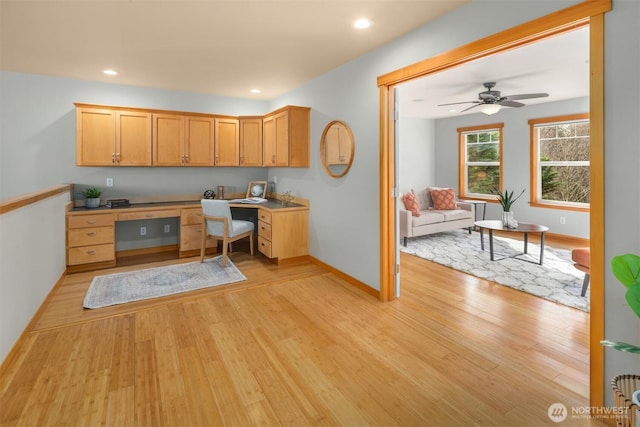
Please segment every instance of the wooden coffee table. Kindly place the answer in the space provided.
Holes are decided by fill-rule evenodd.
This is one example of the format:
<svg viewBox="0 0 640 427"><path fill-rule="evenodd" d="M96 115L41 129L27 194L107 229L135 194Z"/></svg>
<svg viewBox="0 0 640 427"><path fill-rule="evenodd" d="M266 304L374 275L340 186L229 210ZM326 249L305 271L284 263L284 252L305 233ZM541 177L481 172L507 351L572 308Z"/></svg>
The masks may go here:
<svg viewBox="0 0 640 427"><path fill-rule="evenodd" d="M484 250L484 229L489 229L489 248L491 261L495 261L494 256L493 233L494 231L513 232L523 233L524 237L524 252L505 257L498 259L513 258L518 260L532 262L528 260L519 258L516 258L521 255L528 254L528 233L540 233L540 251L538 264L543 265L544 245L544 234L549 230L548 227L540 225L523 223L518 223L518 227L514 228L509 228L503 225L501 220L484 220L475 222L475 226L479 228L480 232L481 245L481 249Z"/></svg>

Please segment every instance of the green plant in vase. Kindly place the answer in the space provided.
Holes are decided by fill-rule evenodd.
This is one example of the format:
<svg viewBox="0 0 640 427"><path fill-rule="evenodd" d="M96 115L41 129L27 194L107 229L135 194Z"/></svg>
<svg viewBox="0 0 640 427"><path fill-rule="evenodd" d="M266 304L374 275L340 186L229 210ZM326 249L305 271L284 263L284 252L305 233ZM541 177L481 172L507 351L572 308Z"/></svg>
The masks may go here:
<svg viewBox="0 0 640 427"><path fill-rule="evenodd" d="M99 207L100 201L100 196L102 193L102 191L95 187L89 187L80 193L86 198L85 205L88 208L95 208Z"/></svg>
<svg viewBox="0 0 640 427"><path fill-rule="evenodd" d="M635 314L640 320L640 256L633 254L625 254L612 257L611 263L612 271L615 276L627 289L625 296L626 301ZM618 342L603 340L601 344L615 349L620 351L640 354L640 347L623 342Z"/></svg>
<svg viewBox="0 0 640 427"><path fill-rule="evenodd" d="M503 210L502 219L503 225L512 228L517 228L517 222L514 218L513 212L511 210L512 205L524 194L525 190L524 188L517 196L514 196L514 191L505 190L502 192L494 187L491 192L497 196L497 200L501 205Z"/></svg>

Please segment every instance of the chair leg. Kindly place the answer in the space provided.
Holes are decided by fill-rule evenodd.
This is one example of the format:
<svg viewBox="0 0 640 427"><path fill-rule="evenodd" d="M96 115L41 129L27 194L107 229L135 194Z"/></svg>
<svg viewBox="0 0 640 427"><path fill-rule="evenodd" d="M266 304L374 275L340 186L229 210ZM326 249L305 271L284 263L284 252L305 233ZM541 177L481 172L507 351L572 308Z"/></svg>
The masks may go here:
<svg viewBox="0 0 640 427"><path fill-rule="evenodd" d="M204 260L205 253L206 239L207 232L206 229L206 225L203 225L203 229L201 235L201 243L200 260L201 264Z"/></svg>
<svg viewBox="0 0 640 427"><path fill-rule="evenodd" d="M585 273L585 276L583 281L583 285L581 293L581 296L585 296L590 280L590 275L589 273Z"/></svg>
<svg viewBox="0 0 640 427"><path fill-rule="evenodd" d="M226 267L227 263L227 249L229 245L229 241L228 243L226 239L223 240L223 244L222 265L224 267Z"/></svg>

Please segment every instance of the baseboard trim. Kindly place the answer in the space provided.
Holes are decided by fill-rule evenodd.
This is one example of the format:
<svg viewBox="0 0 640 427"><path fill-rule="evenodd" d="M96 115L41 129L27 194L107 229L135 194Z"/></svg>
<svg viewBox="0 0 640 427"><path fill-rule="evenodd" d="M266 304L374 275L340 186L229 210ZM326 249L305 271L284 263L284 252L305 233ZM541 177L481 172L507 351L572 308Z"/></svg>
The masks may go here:
<svg viewBox="0 0 640 427"><path fill-rule="evenodd" d="M135 249L119 251L115 252L116 258L121 258L141 255L145 255L157 253L170 252L177 252L179 248L177 244L173 244L171 245L158 246L143 248Z"/></svg>
<svg viewBox="0 0 640 427"><path fill-rule="evenodd" d="M375 289L353 277L318 259L312 256L309 256L309 260L316 264L317 264L328 270L332 273L344 280L353 286L373 296L378 299L380 299L380 291Z"/></svg>

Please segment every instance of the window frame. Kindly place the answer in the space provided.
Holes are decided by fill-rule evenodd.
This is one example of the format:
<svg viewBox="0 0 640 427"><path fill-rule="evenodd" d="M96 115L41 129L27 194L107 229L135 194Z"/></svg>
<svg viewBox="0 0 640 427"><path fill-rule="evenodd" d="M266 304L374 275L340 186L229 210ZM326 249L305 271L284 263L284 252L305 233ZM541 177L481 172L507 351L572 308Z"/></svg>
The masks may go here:
<svg viewBox="0 0 640 427"><path fill-rule="evenodd" d="M499 190L503 191L503 133L504 123L493 123L489 124L457 128L458 136L458 180L459 196L466 199L492 201L493 202L497 201L497 197L494 195L474 193L469 193L468 189L467 170L468 166L467 159L466 134L487 131L498 131L500 136L498 151L499 155L498 168L499 166Z"/></svg>
<svg viewBox="0 0 640 427"><path fill-rule="evenodd" d="M541 125L566 124L589 121L590 117L589 113L574 114L533 119L528 120L530 130L530 206L537 207L571 211L590 212L590 204L585 204L573 202L551 201L542 201L538 181L540 175L539 148L537 127ZM591 168L591 162L589 159L589 165ZM589 136L591 140L591 131Z"/></svg>

